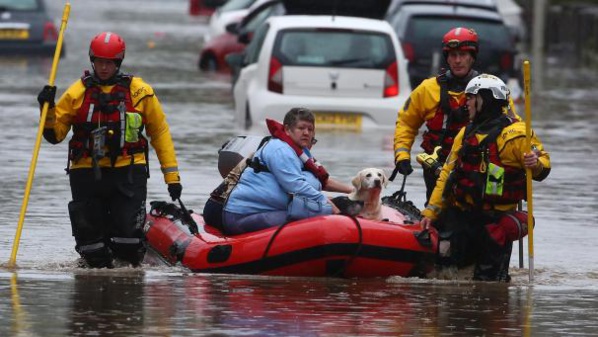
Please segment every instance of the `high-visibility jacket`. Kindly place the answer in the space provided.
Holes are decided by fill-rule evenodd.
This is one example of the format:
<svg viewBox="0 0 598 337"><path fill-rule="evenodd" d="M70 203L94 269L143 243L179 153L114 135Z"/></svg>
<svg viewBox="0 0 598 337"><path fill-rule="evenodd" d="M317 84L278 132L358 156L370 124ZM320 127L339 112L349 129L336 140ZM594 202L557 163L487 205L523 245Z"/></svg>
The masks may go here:
<svg viewBox="0 0 598 337"><path fill-rule="evenodd" d="M160 103L151 86L138 77L131 77L129 87L131 95L124 95L130 98L130 103L125 104L126 112L140 115L146 133L150 138L150 143L155 150L163 172L165 183L179 182L180 180L176 155L168 124ZM72 84L59 99L54 108L49 110L45 125L44 136L48 141L54 144L63 141L71 129L77 129L82 125L74 125L81 120L80 115L86 96L87 89L83 80L85 76ZM128 151L135 152L131 154L124 151L111 158L108 147L105 148L107 155L97 160L95 164L101 167L122 167L133 164L147 164L146 154L142 151ZM92 156L70 156L69 169L90 168L94 165ZM109 94L114 92L115 85L102 85L96 84L95 87L104 94ZM108 138L113 135L107 134Z"/></svg>

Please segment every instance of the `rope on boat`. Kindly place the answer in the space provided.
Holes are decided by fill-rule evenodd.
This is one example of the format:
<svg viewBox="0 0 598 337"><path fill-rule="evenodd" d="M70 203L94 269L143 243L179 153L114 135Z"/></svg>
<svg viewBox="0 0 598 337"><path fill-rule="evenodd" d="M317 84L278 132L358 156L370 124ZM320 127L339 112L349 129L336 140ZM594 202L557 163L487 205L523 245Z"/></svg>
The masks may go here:
<svg viewBox="0 0 598 337"><path fill-rule="evenodd" d="M363 244L363 233L361 225L359 221L356 217L352 216L348 216L355 224L357 228L358 232L358 238L357 247L353 253L349 258L345 260L344 266L331 276L342 276L345 272L347 268L352 262L359 254L362 248ZM262 259L267 258L270 249L275 239L284 227L290 223L285 223L277 228L275 232L273 233L263 254Z"/></svg>

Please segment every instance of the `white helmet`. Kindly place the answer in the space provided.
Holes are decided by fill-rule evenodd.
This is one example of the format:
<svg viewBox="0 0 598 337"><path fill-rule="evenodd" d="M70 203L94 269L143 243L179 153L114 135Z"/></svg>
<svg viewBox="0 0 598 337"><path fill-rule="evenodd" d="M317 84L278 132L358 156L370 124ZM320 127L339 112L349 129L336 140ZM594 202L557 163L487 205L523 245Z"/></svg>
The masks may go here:
<svg viewBox="0 0 598 337"><path fill-rule="evenodd" d="M500 100L507 100L510 92L506 84L499 78L493 75L487 74L482 74L477 76L470 80L465 89L465 94L477 94L480 89L487 89L491 91L494 98Z"/></svg>

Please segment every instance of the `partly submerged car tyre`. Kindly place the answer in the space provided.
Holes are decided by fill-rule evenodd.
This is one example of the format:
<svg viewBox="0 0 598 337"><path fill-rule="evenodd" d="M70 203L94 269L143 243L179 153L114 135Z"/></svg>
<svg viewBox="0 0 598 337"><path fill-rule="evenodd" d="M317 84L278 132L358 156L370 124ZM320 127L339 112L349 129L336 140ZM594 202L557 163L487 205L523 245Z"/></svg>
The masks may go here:
<svg viewBox="0 0 598 337"><path fill-rule="evenodd" d="M217 62L214 55L210 53L206 54L201 58L199 62L199 66L200 70L207 71L216 71L218 68Z"/></svg>

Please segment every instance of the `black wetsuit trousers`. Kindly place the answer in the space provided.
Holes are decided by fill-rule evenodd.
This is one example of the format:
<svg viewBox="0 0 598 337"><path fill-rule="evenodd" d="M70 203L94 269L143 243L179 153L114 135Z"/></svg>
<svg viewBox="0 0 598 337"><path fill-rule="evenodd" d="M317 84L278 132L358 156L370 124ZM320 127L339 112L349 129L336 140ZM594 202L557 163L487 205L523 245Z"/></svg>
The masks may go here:
<svg viewBox="0 0 598 337"><path fill-rule="evenodd" d="M76 242L76 249L91 267L110 267L113 257L138 265L142 260L145 253L145 242L144 235L142 230L146 214L147 178L147 169L145 165L135 165L119 168L101 168L101 179L98 180L92 168L72 169L69 174L73 201L69 205L69 210L73 232Z"/></svg>

